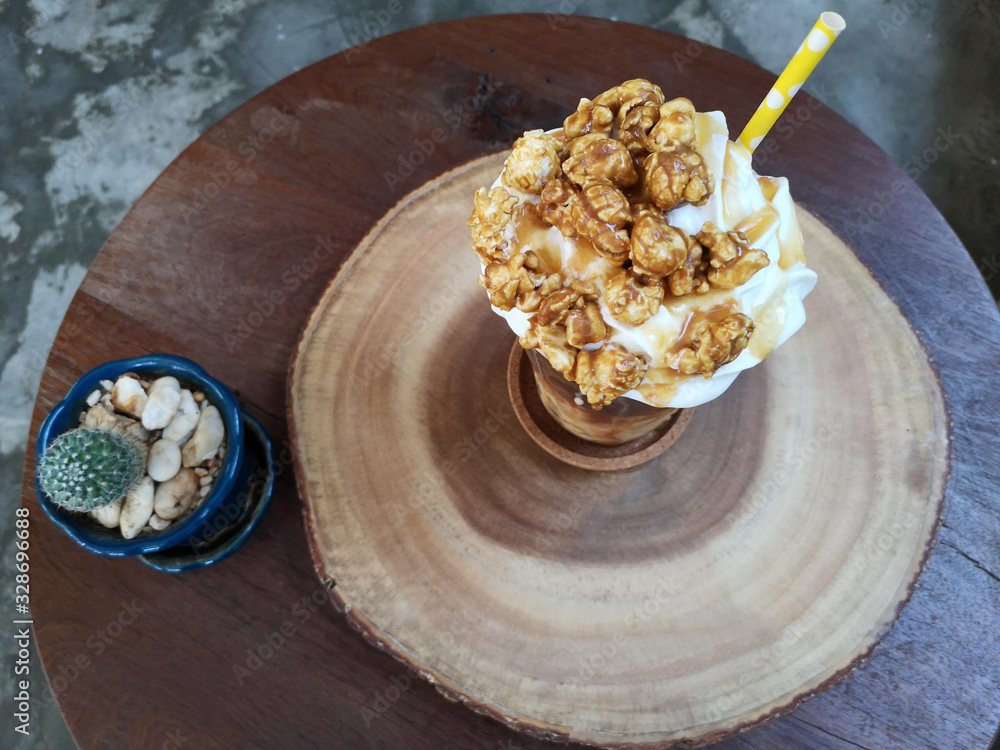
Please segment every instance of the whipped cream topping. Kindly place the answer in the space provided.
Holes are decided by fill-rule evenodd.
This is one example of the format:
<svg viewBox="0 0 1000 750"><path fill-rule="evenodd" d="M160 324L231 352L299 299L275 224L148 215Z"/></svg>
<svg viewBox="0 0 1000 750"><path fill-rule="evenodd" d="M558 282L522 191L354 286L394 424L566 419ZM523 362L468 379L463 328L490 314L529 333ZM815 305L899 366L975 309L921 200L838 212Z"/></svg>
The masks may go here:
<svg viewBox="0 0 1000 750"><path fill-rule="evenodd" d="M641 385L623 396L657 407L690 408L717 398L731 385L739 373L761 362L768 354L794 334L806 321L803 300L815 286L818 276L805 266L802 237L786 178L762 177L753 172L750 153L740 143L729 141L725 116L718 112L696 113L697 148L715 179L715 190L702 206L684 205L666 213L668 223L694 236L708 221L725 231L742 231L752 247L765 251L771 263L738 288L676 297L667 296L656 314L640 326L630 326L612 318L602 297L599 304L612 341L645 358L649 366ZM666 357L683 333L693 311L706 311L723 306L749 316L756 326L748 346L736 359L709 375L682 375L666 365ZM607 280L620 271L585 243L564 236L553 227L517 239L521 252L531 249L559 264L560 270L569 277ZM534 314L512 309L506 312L494 306L492 310L505 319L516 336L524 335ZM503 186L521 202L539 203L539 197ZM499 176L493 186L502 185ZM599 343L585 348L599 349ZM512 240L517 230L510 228Z"/></svg>

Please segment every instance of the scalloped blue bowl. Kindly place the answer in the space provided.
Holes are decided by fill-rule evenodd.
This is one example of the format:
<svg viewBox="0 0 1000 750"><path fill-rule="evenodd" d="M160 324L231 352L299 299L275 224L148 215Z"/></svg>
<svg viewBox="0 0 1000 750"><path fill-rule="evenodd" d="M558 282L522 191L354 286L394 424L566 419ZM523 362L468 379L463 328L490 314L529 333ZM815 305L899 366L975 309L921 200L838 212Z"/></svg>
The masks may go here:
<svg viewBox="0 0 1000 750"><path fill-rule="evenodd" d="M230 510L222 507L227 502L246 497L246 488L259 462L247 459L243 413L230 390L195 363L180 356L165 354L151 354L140 357L107 362L82 376L44 420L38 435L36 450L36 460L60 434L79 425L80 414L87 409L86 398L104 380L114 381L124 372L134 372L149 378L171 375L187 386L203 391L211 404L218 407L226 428L226 454L212 490L192 514L160 532L143 534L131 540L123 539L117 529L105 528L85 514L69 511L57 505L45 496L36 480L36 493L46 515L79 545L96 554L114 557L127 557L162 551L179 545L187 547L197 546L197 540L216 536L220 528L233 523ZM229 547L226 555L202 561L203 566L234 552L235 547ZM239 544L243 543L250 534L240 535ZM264 501L261 513L268 505Z"/></svg>

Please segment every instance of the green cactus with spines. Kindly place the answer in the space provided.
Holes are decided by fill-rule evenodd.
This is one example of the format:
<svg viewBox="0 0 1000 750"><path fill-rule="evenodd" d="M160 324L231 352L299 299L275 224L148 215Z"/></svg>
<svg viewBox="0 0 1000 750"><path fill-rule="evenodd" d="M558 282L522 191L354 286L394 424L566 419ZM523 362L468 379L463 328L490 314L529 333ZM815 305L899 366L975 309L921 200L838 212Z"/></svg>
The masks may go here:
<svg viewBox="0 0 1000 750"><path fill-rule="evenodd" d="M126 495L142 478L145 472L147 452L142 444L128 436L86 428L78 428L61 434L43 453L37 471L41 489L55 503L70 510L85 512L108 505Z"/></svg>

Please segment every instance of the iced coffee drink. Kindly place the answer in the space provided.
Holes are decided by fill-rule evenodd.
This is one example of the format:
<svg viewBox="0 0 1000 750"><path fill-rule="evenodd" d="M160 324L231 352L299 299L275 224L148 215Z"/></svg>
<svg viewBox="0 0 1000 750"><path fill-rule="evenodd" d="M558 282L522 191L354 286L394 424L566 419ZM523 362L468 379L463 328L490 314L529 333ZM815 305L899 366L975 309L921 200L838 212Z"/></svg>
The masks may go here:
<svg viewBox="0 0 1000 750"><path fill-rule="evenodd" d="M757 364L801 327L805 319L802 301L815 285L816 275L804 265L802 238L786 178L760 177L752 169L750 152L730 139L722 112L698 112L688 98L667 99L658 85L635 78L581 103L556 131L533 130L518 139L493 187L477 191L470 226L490 303L528 349L544 405L558 423L577 436L597 442L618 443L634 439L670 418L676 410L695 407L721 395L742 371Z"/></svg>

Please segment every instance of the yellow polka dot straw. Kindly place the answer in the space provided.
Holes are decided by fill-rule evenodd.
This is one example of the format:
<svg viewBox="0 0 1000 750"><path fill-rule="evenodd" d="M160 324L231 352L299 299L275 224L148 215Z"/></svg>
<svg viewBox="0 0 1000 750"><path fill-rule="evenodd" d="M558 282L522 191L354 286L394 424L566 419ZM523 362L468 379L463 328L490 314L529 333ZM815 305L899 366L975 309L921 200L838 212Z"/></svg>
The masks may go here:
<svg viewBox="0 0 1000 750"><path fill-rule="evenodd" d="M819 18L740 135L738 140L752 153L760 143L778 118L839 35L847 27L844 19L836 12L823 12Z"/></svg>

